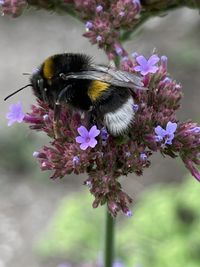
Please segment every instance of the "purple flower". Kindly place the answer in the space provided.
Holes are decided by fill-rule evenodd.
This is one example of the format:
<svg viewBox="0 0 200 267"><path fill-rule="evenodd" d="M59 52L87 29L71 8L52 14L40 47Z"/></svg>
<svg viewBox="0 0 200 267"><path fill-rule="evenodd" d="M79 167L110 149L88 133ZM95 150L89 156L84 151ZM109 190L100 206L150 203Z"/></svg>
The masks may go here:
<svg viewBox="0 0 200 267"><path fill-rule="evenodd" d="M127 217L132 217L133 214L132 213L129 209L126 213Z"/></svg>
<svg viewBox="0 0 200 267"><path fill-rule="evenodd" d="M141 5L140 0L132 0L132 3L135 4Z"/></svg>
<svg viewBox="0 0 200 267"><path fill-rule="evenodd" d="M100 132L101 139L104 141L106 141L108 139L109 135L106 128L104 127L103 127Z"/></svg>
<svg viewBox="0 0 200 267"><path fill-rule="evenodd" d="M177 123L168 122L166 128L166 130L161 127L162 126L157 126L155 129L155 133L157 134L156 139L158 141L162 141L163 139L165 140L164 144L166 144L171 145L174 138L174 134L177 128Z"/></svg>
<svg viewBox="0 0 200 267"><path fill-rule="evenodd" d="M44 122L48 122L49 121L49 117L48 114L45 114L43 117Z"/></svg>
<svg viewBox="0 0 200 267"><path fill-rule="evenodd" d="M158 69L158 67L154 65L157 64L159 61L159 57L156 55L152 55L148 60L142 55L141 55L137 57L136 56L136 60L139 65L135 67L134 68L135 71L139 72L144 76L148 74L149 73L156 73Z"/></svg>
<svg viewBox="0 0 200 267"><path fill-rule="evenodd" d="M117 44L115 44L115 50L118 55L122 55L123 54L123 50L121 46Z"/></svg>
<svg viewBox="0 0 200 267"><path fill-rule="evenodd" d="M96 38L97 43L98 42L101 42L102 40L102 38L99 34Z"/></svg>
<svg viewBox="0 0 200 267"><path fill-rule="evenodd" d="M127 152L125 153L126 157L130 157L131 155L131 153L129 152Z"/></svg>
<svg viewBox="0 0 200 267"><path fill-rule="evenodd" d="M128 61L130 59L126 56L125 56L121 58L121 61L124 62Z"/></svg>
<svg viewBox="0 0 200 267"><path fill-rule="evenodd" d="M119 12L120 17L124 17L125 13L126 12L123 11Z"/></svg>
<svg viewBox="0 0 200 267"><path fill-rule="evenodd" d="M88 188L92 188L92 184L91 181L86 181L85 184Z"/></svg>
<svg viewBox="0 0 200 267"><path fill-rule="evenodd" d="M10 105L9 110L11 111L7 114L6 118L10 121L8 121L8 126L10 126L14 123L16 122L21 123L23 120L25 115L22 110L22 106L20 102L16 103L18 104L14 104Z"/></svg>
<svg viewBox="0 0 200 267"><path fill-rule="evenodd" d="M161 57L161 65L165 71L166 69L167 71L167 66L168 58L164 55L162 56Z"/></svg>
<svg viewBox="0 0 200 267"><path fill-rule="evenodd" d="M33 155L33 157L37 158L39 156L39 152L35 151L34 151L32 155Z"/></svg>
<svg viewBox="0 0 200 267"><path fill-rule="evenodd" d="M171 81L172 83L172 79L168 77L165 77L162 82L166 84L170 83Z"/></svg>
<svg viewBox="0 0 200 267"><path fill-rule="evenodd" d="M132 107L134 112L137 112L139 108L139 105L135 104L134 103Z"/></svg>
<svg viewBox="0 0 200 267"><path fill-rule="evenodd" d="M104 8L100 5L99 4L96 8L97 13L98 12L101 12L103 9Z"/></svg>
<svg viewBox="0 0 200 267"><path fill-rule="evenodd" d="M147 159L147 155L145 153L141 153L140 156L140 160L142 161L146 161Z"/></svg>
<svg viewBox="0 0 200 267"><path fill-rule="evenodd" d="M85 25L86 29L91 29L93 27L93 23L89 21L87 21Z"/></svg>
<svg viewBox="0 0 200 267"><path fill-rule="evenodd" d="M138 55L138 53L136 52L132 52L131 55L131 57L135 59Z"/></svg>
<svg viewBox="0 0 200 267"><path fill-rule="evenodd" d="M191 133L200 133L200 127L195 127L189 130Z"/></svg>
<svg viewBox="0 0 200 267"><path fill-rule="evenodd" d="M72 160L73 162L73 164L74 166L80 163L80 158L78 156L74 156Z"/></svg>
<svg viewBox="0 0 200 267"><path fill-rule="evenodd" d="M89 146L90 147L94 148L96 146L97 142L98 141L94 138L100 134L100 130L97 129L96 125L95 125L88 131L84 126L80 126L78 129L78 133L81 135L76 137L76 142L81 144L80 147L82 150L86 150Z"/></svg>

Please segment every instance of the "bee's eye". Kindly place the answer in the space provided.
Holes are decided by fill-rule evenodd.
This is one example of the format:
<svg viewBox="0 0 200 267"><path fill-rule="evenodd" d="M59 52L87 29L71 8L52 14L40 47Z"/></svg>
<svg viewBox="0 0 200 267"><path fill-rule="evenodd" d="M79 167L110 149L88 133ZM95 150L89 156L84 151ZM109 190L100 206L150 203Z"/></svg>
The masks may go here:
<svg viewBox="0 0 200 267"><path fill-rule="evenodd" d="M38 86L42 92L44 84L43 79L38 79L37 82Z"/></svg>

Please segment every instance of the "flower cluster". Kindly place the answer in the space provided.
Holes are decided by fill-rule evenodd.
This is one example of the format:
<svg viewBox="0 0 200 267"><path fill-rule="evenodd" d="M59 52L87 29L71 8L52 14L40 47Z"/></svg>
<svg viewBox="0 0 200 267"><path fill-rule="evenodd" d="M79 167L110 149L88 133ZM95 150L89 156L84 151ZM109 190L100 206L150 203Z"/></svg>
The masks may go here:
<svg viewBox="0 0 200 267"><path fill-rule="evenodd" d="M30 128L38 131L42 131L52 138L51 144L43 147L40 151L34 152L34 156L38 159L42 170L53 170L52 179L61 178L68 174L74 173L76 174L87 173L88 177L85 183L95 198L93 204L93 208L106 203L111 214L115 216L120 210L128 216L132 216L128 206L133 200L122 190L118 177L126 176L130 173L134 173L137 175L142 175L144 169L150 166L150 156L155 152L160 151L162 155L167 155L174 158L180 156L186 166L197 180L200 180L200 174L196 166L200 165L200 126L192 122L179 122L176 116L176 112L180 106L180 101L182 97L182 87L172 79L168 77L167 70L167 59L164 55L160 58L154 54L148 60L140 55L133 57L127 57L121 61L121 68L134 73L140 73L143 78L143 83L149 90L134 90L133 95L134 100L133 111L135 114L134 121L131 126L128 133L121 136L115 137L108 133L105 127L99 129L94 125L90 130L88 127L88 121L87 117L67 106L63 106L59 122L58 129L59 138L55 139L54 134L53 121L54 111L49 108L47 104L38 100L38 105L32 106L32 110L29 114L23 115L23 121L30 124ZM16 122L22 119L22 114L17 107L11 109L8 118L13 122L16 113Z"/></svg>
<svg viewBox="0 0 200 267"><path fill-rule="evenodd" d="M99 47L104 49L108 55L111 60L115 55L125 56L126 53L120 44L120 38L121 30L124 29L128 30L134 27L138 22L141 9L141 5L139 0L125 0L105 1L101 1L89 0L85 1L75 0L73 2L75 8L78 12L81 17L85 22L86 31L84 34L85 37L89 38L92 44L98 44Z"/></svg>
<svg viewBox="0 0 200 267"><path fill-rule="evenodd" d="M24 9L27 5L27 1L23 0L1 0L0 3L0 4L2 11L3 14L10 15L13 17L18 17L22 13Z"/></svg>

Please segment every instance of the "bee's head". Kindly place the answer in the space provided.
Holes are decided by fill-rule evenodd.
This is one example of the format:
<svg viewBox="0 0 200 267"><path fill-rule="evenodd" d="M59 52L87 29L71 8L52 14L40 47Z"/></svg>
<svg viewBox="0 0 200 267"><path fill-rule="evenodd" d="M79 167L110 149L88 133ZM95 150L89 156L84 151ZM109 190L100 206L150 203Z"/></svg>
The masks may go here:
<svg viewBox="0 0 200 267"><path fill-rule="evenodd" d="M45 102L49 102L48 98L49 98L50 95L52 90L51 89L52 82L51 79L47 79L43 74L43 66L40 66L42 67L36 69L31 76L30 80L32 87L33 92L36 97L41 100Z"/></svg>
<svg viewBox="0 0 200 267"><path fill-rule="evenodd" d="M64 88L69 84L69 81L65 81L60 77L59 72L57 68L55 68L55 63L52 56L51 58L46 59L42 65L34 71L30 79L30 81L32 85L33 92L37 98L38 98L44 102L48 103L51 108L54 108L55 103L57 100L59 94L62 90Z"/></svg>
<svg viewBox="0 0 200 267"><path fill-rule="evenodd" d="M38 98L43 101L46 101L46 94L47 88L46 88L47 83L43 77L42 77L41 73L41 69L36 69L32 74L28 74L32 76L30 76L30 84L28 84L21 88L15 91L6 97L4 100L6 100L22 90L28 87L32 87L33 91L37 98Z"/></svg>

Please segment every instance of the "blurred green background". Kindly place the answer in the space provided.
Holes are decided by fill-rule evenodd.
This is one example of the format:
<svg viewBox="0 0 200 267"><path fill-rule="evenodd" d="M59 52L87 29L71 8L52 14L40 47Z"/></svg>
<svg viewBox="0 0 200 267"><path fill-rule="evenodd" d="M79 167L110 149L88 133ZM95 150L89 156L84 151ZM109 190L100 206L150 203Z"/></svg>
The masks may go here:
<svg viewBox="0 0 200 267"><path fill-rule="evenodd" d="M187 266L196 267L200 266L200 235L198 235L200 227L200 219L199 202L200 188L191 176L187 176L186 182L180 185L157 185L143 192L135 207L134 217L129 219L121 217L117 224L116 233L116 258L120 259L126 267L138 266L149 267L153 266L158 267L162 266L177 267ZM101 208L95 211L90 208L91 197L85 192L63 199L47 229L42 235L36 248L39 254L45 259L58 257L79 264L82 262L97 261L97 256L102 254L104 217L104 209ZM77 250L76 257L73 254Z"/></svg>
<svg viewBox="0 0 200 267"><path fill-rule="evenodd" d="M104 53L95 46L91 46L87 39L81 36L84 31L84 25L69 16L59 16L41 10L28 12L16 19L5 17L0 17L0 32L1 36L0 49L0 79L2 102L0 112L1 119L0 134L0 267L42 267L67 266L66 262L70 262L77 266L93 266L102 259L104 215L104 208L93 210L91 206L92 200L87 190L82 186L85 176L69 176L57 181L49 180L49 173L41 172L37 163L31 154L49 141L43 134L32 132L25 125L14 125L8 128L5 117L10 104L21 101L24 107L24 111L29 111L31 105L35 100L29 88L16 95L7 102L3 102L4 96L28 83L28 78L21 73L30 72L48 56L55 53L70 52L80 52L92 55L97 63L108 63ZM198 198L200 186L192 177L185 178L188 172L179 160L174 160L156 155L152 157L152 166L146 170L142 177L129 176L121 181L123 186L134 200L134 204L131 208L134 214L133 218L124 218L120 215L117 221L117 229L118 233L116 241L117 256L127 267L177 267L181 266L192 267L200 267L200 247ZM200 19L198 11L186 9L181 9L172 12L163 17L154 18L147 22L132 39L127 42L125 46L130 53L136 51L149 57L155 46L159 55L165 54L169 59L168 69L175 79L183 85L184 97L181 110L178 115L181 120L191 119L200 122L199 110L200 90L199 76L200 70Z"/></svg>

